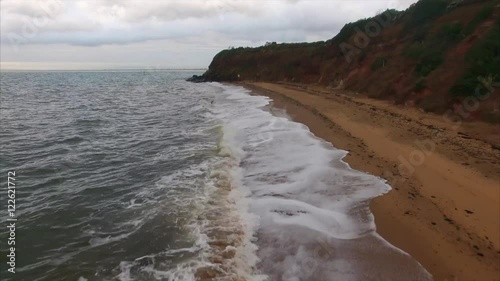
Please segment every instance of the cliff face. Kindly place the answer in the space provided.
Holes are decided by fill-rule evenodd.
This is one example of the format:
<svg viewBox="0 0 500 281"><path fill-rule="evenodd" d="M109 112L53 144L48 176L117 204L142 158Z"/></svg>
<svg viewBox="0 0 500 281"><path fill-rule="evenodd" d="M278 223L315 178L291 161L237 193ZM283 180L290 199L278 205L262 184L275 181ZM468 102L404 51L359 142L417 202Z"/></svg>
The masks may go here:
<svg viewBox="0 0 500 281"><path fill-rule="evenodd" d="M254 48L239 48L224 50L217 54L204 75L206 79L217 81L251 80L281 82L313 83L335 88L343 88L362 93L374 98L387 99L399 104L417 105L427 111L442 113L450 110L461 111L463 119L480 119L491 122L499 122L500 70L500 0L483 1L473 0L452 1L444 0L422 0L403 11L388 10L378 16L346 24L338 34L330 40L312 43L286 44L269 43L265 46Z"/></svg>

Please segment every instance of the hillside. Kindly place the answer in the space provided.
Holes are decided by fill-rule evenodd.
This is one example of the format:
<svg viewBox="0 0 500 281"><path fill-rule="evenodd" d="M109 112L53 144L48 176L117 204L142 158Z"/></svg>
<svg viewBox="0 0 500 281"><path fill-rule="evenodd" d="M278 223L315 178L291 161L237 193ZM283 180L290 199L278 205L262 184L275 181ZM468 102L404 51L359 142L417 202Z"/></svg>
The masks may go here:
<svg viewBox="0 0 500 281"><path fill-rule="evenodd" d="M205 79L215 81L231 81L244 80L321 85L330 88L344 89L363 94L373 98L389 100L397 104L414 105L430 112L455 114L462 120L481 120L494 123L500 122L499 102L500 98L500 0L479 1L475 0L450 1L442 0L421 0L404 11L388 10L374 17L346 24L336 36L329 40L311 43L285 44L269 43L264 46L255 48L235 48L224 50L217 54L204 75Z"/></svg>

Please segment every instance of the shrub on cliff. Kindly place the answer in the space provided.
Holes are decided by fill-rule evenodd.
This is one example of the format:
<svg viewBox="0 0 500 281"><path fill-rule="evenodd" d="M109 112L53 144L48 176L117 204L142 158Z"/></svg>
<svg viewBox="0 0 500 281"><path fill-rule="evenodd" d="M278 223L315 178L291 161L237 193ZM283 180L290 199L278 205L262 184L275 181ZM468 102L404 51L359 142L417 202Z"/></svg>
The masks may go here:
<svg viewBox="0 0 500 281"><path fill-rule="evenodd" d="M440 65L442 64L444 60L442 51L438 50L439 51L433 51L426 54L417 65L416 65L414 70L416 74L422 77L426 77L426 76Z"/></svg>
<svg viewBox="0 0 500 281"><path fill-rule="evenodd" d="M412 43L412 44L405 46L403 50L402 51L402 55L409 58L413 59L417 59L422 57L425 53L428 48L428 47L425 43L417 42Z"/></svg>
<svg viewBox="0 0 500 281"><path fill-rule="evenodd" d="M369 21L373 19L374 18L364 18L366 19L362 19L355 22L351 22L344 25L344 26L337 35L333 38L332 39L333 42L338 43L344 42L348 40L351 36L355 34L356 30L357 27L361 30L363 30L365 26Z"/></svg>
<svg viewBox="0 0 500 281"><path fill-rule="evenodd" d="M450 88L450 93L454 96L469 96L474 94L475 90L479 83L478 81L478 77L486 77L490 76L496 79L500 79L500 19L498 19L495 24L487 34L469 50L466 56L466 60L467 66L462 77L456 81L455 85Z"/></svg>
<svg viewBox="0 0 500 281"><path fill-rule="evenodd" d="M355 33L360 32L365 32L367 27L371 23L373 22L384 25L382 22L389 23L395 19L403 13L394 9L388 9L378 14L374 17L367 18L361 19L355 22L351 22L347 24L345 24L338 34L332 39L333 43L337 44L348 41Z"/></svg>
<svg viewBox="0 0 500 281"><path fill-rule="evenodd" d="M490 17L494 10L494 4L490 4L482 8L474 18L474 19L469 22L464 29L464 34L467 35L473 33L477 26L483 22L489 17Z"/></svg>
<svg viewBox="0 0 500 281"><path fill-rule="evenodd" d="M414 90L416 93L420 93L421 92L425 89L427 88L425 78L420 77L417 81L414 86Z"/></svg>
<svg viewBox="0 0 500 281"><path fill-rule="evenodd" d="M373 71L375 71L386 66L387 62L387 57L383 56L379 57L377 57L373 63L372 62L371 69Z"/></svg>
<svg viewBox="0 0 500 281"><path fill-rule="evenodd" d="M443 0L420 0L408 9L409 17L404 26L404 30L408 31L423 25L427 22L440 16L445 13L446 9L448 5L447 1Z"/></svg>
<svg viewBox="0 0 500 281"><path fill-rule="evenodd" d="M464 34L462 32L462 25L460 22L456 21L455 22L446 24L442 26L441 30L438 35L439 37L448 42L454 43L458 42L464 38Z"/></svg>

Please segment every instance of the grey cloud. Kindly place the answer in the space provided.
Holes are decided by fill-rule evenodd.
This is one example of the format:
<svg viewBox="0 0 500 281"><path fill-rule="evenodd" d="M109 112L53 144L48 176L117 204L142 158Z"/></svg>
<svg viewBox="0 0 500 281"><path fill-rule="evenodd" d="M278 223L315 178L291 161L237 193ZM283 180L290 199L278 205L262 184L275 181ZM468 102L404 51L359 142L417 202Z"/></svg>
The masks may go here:
<svg viewBox="0 0 500 281"><path fill-rule="evenodd" d="M230 0L218 1L211 0L211 1L194 0L186 1L130 1L109 0L102 2L96 2L91 5L91 9L98 11L103 14L114 14L118 10L125 11L121 14L115 14L119 19L131 23L138 23L148 21L169 21L192 18L210 18L219 16L228 13L234 13L243 15L254 16L258 15L261 11L261 5L255 5L255 2L249 1Z"/></svg>
<svg viewBox="0 0 500 281"><path fill-rule="evenodd" d="M179 38L186 36L196 36L209 31L213 31L240 39L254 41L263 39L277 41L285 41L292 37L296 40L305 40L310 34L325 34L330 31L327 39L333 37L345 23L362 17L351 15L356 14L367 16L383 6L380 1L372 2L356 3L337 1L244 1L239 0L223 1L204 1L200 0L180 1L138 1L104 0L105 1L75 2L65 5L65 14L57 17L38 29L37 35L25 43L42 43L46 44L63 43L74 45L95 46L105 44L125 44L143 41ZM24 27L21 18L8 14L2 17L2 42L8 42L5 34L12 32L21 33ZM11 4L10 10L24 10L26 5L22 4L17 7Z"/></svg>
<svg viewBox="0 0 500 281"><path fill-rule="evenodd" d="M318 41L332 38L342 27L345 23L364 17L373 16L376 12L388 7L390 1L320 1L280 0L270 1L220 0L150 1L130 0L73 1L65 0L61 13L56 14L42 26L38 26L35 35L15 43L21 47L19 52L3 52L2 59L9 61L32 61L38 57L46 56L45 62L57 58L70 60L74 53L63 58L61 54L51 55L51 48L58 45L58 50L78 50L78 54L86 53L89 59L93 56L98 61L108 61L101 52L106 49L107 54L124 54L123 50L136 49L135 57L144 52L143 46L150 48L155 45L176 48L168 51L178 57L203 57L200 61L205 63L222 48L230 46L258 46L267 41L288 42ZM26 21L33 21L30 17L37 10L27 5L33 1L9 1L2 0L2 8L0 40L3 48L13 43L9 35L14 33L22 37ZM410 5L415 0L403 0L397 2L400 8ZM156 50L156 56L161 56L161 50ZM123 57L124 62L132 57Z"/></svg>
<svg viewBox="0 0 500 281"><path fill-rule="evenodd" d="M12 14L34 18L46 16L54 17L63 13L64 13L65 2L61 0L41 0L23 1L7 0L3 0L0 4L3 11L8 14Z"/></svg>
<svg viewBox="0 0 500 281"><path fill-rule="evenodd" d="M30 33L33 32L40 34L43 33L62 33L85 32L92 32L97 30L102 26L99 24L94 22L88 21L78 21L78 22L67 19L60 20L56 21L49 19L44 19L43 24L38 24L29 18L23 17L14 17L7 22L9 23L1 27L2 33L2 37L3 36L8 33L16 33L21 35L28 29Z"/></svg>

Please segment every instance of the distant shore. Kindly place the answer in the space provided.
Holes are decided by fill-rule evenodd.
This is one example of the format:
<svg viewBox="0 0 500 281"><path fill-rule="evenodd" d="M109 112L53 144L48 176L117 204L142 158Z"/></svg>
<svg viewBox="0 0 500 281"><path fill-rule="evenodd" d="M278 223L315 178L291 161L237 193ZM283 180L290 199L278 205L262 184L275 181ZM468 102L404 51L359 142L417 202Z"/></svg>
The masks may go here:
<svg viewBox="0 0 500 281"><path fill-rule="evenodd" d="M344 159L351 167L386 179L393 188L392 192L372 200L370 207L376 219L377 232L392 244L413 256L438 280L498 280L500 272L500 149L499 128L485 123L452 123L437 115L426 114L414 108L398 107L387 103L362 97L350 92L301 85L243 82L239 84L259 94L272 97L274 107L286 109L291 118L308 126L315 135L332 143L336 147L350 152Z"/></svg>

